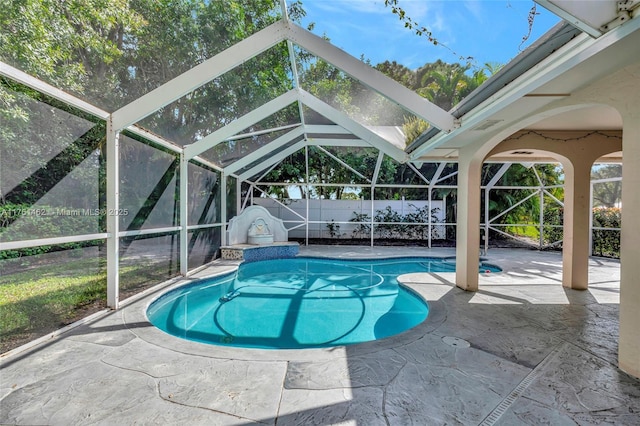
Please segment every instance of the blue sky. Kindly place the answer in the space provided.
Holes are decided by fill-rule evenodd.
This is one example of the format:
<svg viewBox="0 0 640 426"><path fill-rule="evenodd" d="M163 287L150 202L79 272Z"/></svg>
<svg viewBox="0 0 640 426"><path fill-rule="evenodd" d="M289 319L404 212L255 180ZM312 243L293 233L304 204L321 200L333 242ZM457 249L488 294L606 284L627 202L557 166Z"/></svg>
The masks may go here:
<svg viewBox="0 0 640 426"><path fill-rule="evenodd" d="M328 36L332 43L356 57L363 55L375 65L385 60L396 61L414 70L426 63L441 59L446 62L461 62L460 57L472 56L479 67L487 62L506 63L543 34L560 20L538 5L532 33L529 40L520 47L522 39L529 31L528 14L534 3L530 0L400 0L399 4L416 23L430 29L437 40L448 47L435 46L406 28L390 8L384 6L384 0L302 0L307 15L303 21L305 27L311 22L315 23L314 33Z"/></svg>

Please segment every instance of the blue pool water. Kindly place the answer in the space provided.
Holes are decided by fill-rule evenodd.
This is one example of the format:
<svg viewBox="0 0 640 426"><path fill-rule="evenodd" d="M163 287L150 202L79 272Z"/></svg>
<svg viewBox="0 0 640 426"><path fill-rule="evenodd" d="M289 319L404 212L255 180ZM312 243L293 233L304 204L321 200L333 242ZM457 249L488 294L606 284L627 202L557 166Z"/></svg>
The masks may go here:
<svg viewBox="0 0 640 426"><path fill-rule="evenodd" d="M150 323L172 335L189 340L218 345L259 348L284 349L324 347L357 343L379 339L400 333L413 327L425 320L428 314L428 306L421 298L399 284L396 279L399 275L414 272L439 272L454 271L456 265L441 259L415 258L372 260L334 260L298 257L291 259L271 260L242 264L235 273L180 287L165 294L152 303L147 312ZM491 267L482 265L483 271Z"/></svg>

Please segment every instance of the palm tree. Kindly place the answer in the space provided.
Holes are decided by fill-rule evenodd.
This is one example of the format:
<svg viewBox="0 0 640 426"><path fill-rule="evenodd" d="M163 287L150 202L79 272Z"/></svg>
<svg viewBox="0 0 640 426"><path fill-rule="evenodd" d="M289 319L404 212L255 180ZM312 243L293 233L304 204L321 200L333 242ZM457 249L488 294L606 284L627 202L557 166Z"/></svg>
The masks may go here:
<svg viewBox="0 0 640 426"><path fill-rule="evenodd" d="M452 67L446 71L435 71L424 76L423 81L423 87L417 90L417 93L444 109L448 111L464 97L464 94L468 92L469 78L465 74L466 68Z"/></svg>

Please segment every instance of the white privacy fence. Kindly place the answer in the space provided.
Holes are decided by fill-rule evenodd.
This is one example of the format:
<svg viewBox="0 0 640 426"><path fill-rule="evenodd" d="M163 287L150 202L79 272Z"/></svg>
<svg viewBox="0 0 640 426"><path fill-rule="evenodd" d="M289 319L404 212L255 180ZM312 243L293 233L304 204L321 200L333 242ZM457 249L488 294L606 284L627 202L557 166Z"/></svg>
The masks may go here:
<svg viewBox="0 0 640 426"><path fill-rule="evenodd" d="M366 239L377 237L414 238L419 235L426 239L445 239L445 202L441 200L374 200L355 200L295 199L279 200L271 198L253 198L253 204L264 206L273 215L282 219L289 230L289 238L362 238ZM396 221L383 220L395 217Z"/></svg>
<svg viewBox="0 0 640 426"><path fill-rule="evenodd" d="M376 239L402 239L426 242L430 248L432 241L455 238L455 218L456 208L455 191L443 200L398 200L368 199L342 200L315 198L294 198L276 199L254 182L243 198L238 194L239 210L244 206L258 204L268 209L273 215L282 219L288 228L290 238L303 240L314 239L370 240L372 246ZM482 233L481 247L485 250L489 249L490 240L513 239L519 244L528 245L539 249L561 247L563 234L563 207L562 184L547 184L535 167L531 169L536 179L528 186L501 184L500 179L513 163L504 163L482 190L482 204L484 208L484 216L480 226ZM608 188L602 189L598 186L620 184L621 177L592 180L592 198L591 249L593 254L617 257L618 253L620 226L616 214L619 208L600 210L595 208L596 193L612 196L619 192L620 188ZM527 202L537 212L528 220L503 221L504 217ZM458 186L440 184L434 179L427 185L406 186L413 188L424 188L427 196L434 193L435 189L454 191ZM502 198L508 197L511 203L508 207L497 212L492 212L490 206L498 192ZM263 186L277 185L271 182Z"/></svg>

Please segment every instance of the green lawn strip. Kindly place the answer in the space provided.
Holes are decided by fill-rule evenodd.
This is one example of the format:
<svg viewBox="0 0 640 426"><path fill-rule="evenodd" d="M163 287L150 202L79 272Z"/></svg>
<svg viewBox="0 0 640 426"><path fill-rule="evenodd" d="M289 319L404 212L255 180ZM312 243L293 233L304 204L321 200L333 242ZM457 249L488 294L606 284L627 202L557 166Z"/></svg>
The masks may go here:
<svg viewBox="0 0 640 426"><path fill-rule="evenodd" d="M97 309L106 304L106 270L103 259L85 259L57 264L45 265L6 275L0 276L0 342L4 342L3 351L8 349L6 345L10 339L23 342L21 338L29 339L51 332L88 314L86 307L98 301ZM160 263L148 261L120 267L121 291L129 295L167 279L171 274L165 262Z"/></svg>
<svg viewBox="0 0 640 426"><path fill-rule="evenodd" d="M523 226L525 225L517 226L513 226L505 227L505 232L518 236L531 238L537 240L539 237L539 228L537 224L530 223L527 225L536 225L534 226Z"/></svg>
<svg viewBox="0 0 640 426"><path fill-rule="evenodd" d="M168 261L137 260L134 264L120 265L120 292L128 296L178 275L178 271L175 263Z"/></svg>
<svg viewBox="0 0 640 426"><path fill-rule="evenodd" d="M22 333L34 333L43 334L67 324L77 316L76 309L106 297L106 272L97 259L66 262L56 265L50 265L7 275L0 278L0 334L3 340Z"/></svg>

